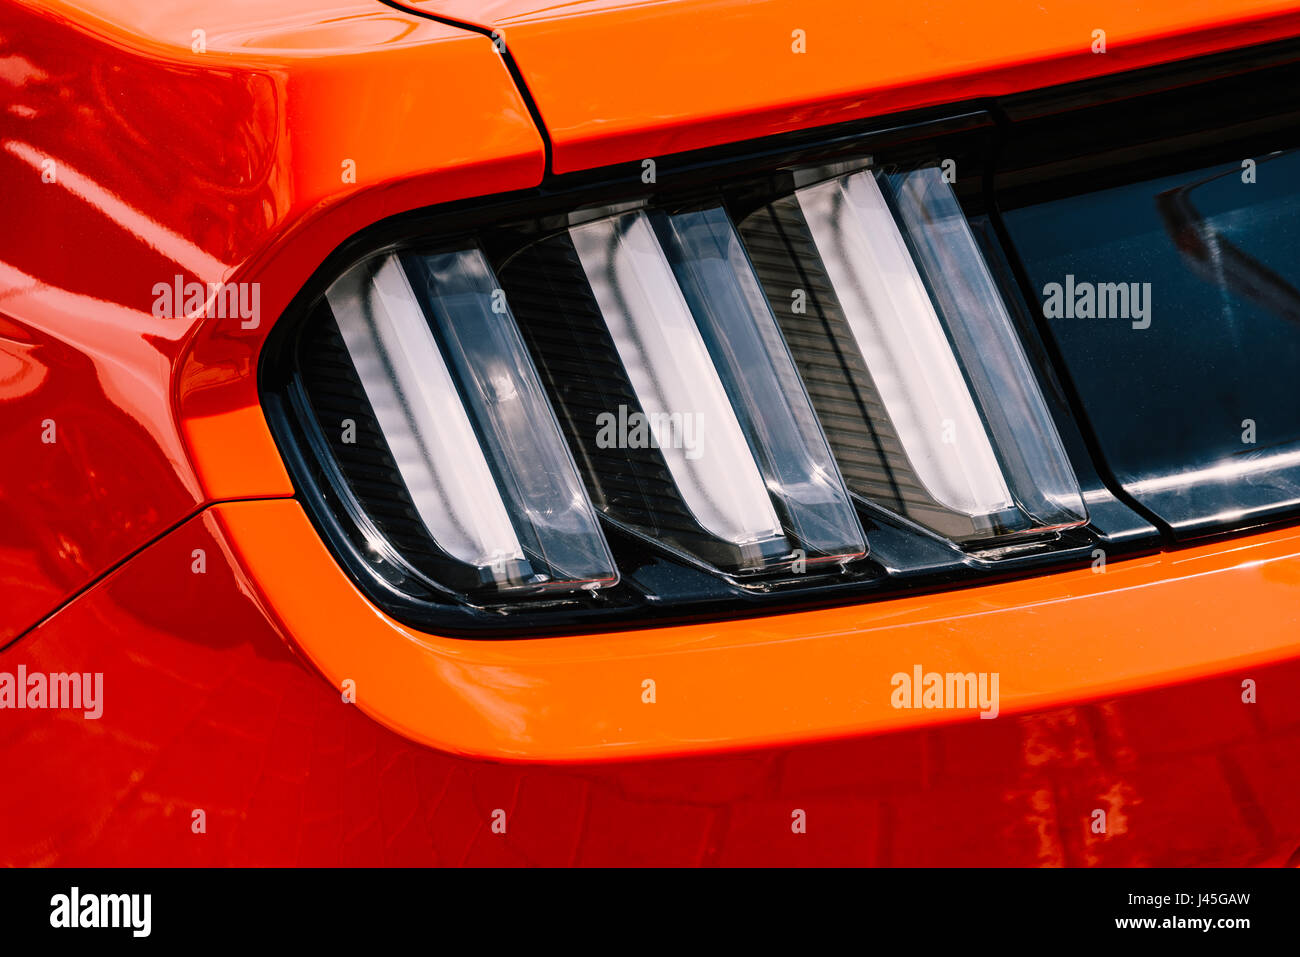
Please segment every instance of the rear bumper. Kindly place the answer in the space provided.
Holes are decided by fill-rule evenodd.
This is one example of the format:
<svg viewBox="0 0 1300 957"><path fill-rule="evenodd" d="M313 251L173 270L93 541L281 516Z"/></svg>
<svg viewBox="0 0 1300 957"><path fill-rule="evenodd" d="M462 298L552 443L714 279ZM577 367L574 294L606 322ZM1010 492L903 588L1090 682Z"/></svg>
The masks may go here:
<svg viewBox="0 0 1300 957"><path fill-rule="evenodd" d="M293 499L214 505L144 551L0 656L0 672L103 672L104 708L98 721L69 710L10 710L0 725L0 755L16 773L0 798L0 863L13 864L569 863L1142 864L1282 864L1300 847L1300 601L1300 537L1293 529L1016 583L747 621L519 642L477 642L416 636L380 615L345 582ZM890 676L918 664L928 671L999 671L1001 714L892 708ZM642 679L656 680L656 703L642 703ZM356 682L356 706L336 690L347 677ZM806 812L807 833L791 832L794 811ZM204 810L207 833L192 832L193 811ZM1245 680L1254 681L1257 703L1242 703ZM503 810L506 833L491 829Z"/></svg>
<svg viewBox="0 0 1300 957"><path fill-rule="evenodd" d="M1294 529L1003 584L800 613L583 636L503 641L448 639L415 632L375 610L342 573L295 501L280 500L215 506L210 518L260 593L268 611L333 686L353 679L362 711L419 742L444 750L497 759L561 761L653 756L800 742L976 719L977 709L896 707L895 674L998 674L999 713L1019 714L1300 657L1300 532Z"/></svg>

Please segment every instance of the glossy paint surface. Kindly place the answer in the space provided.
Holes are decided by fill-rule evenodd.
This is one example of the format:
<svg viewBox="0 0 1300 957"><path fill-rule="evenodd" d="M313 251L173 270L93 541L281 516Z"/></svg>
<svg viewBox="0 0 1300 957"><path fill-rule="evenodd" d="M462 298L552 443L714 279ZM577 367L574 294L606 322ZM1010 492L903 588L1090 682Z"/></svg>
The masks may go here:
<svg viewBox="0 0 1300 957"><path fill-rule="evenodd" d="M154 545L0 657L0 670L102 671L103 715L95 721L69 711L12 711L0 719L0 751L7 767L23 769L0 788L0 865L662 864L1115 865L1282 864L1300 844L1300 663L1259 664L1198 681L1077 703L822 744L774 745L722 755L553 766L476 761L430 750L378 725L324 682L287 646L229 551L216 516L206 512ZM1156 642L1148 631L1134 629L1124 636L1135 646ZM1256 682L1258 704L1241 703L1244 679ZM1092 833L1093 811L1106 810L1107 833ZM206 551L206 572L192 573L194 549ZM794 810L805 812L806 834L792 832ZM194 834L194 810L205 811L206 833ZM506 833L491 830L497 810L505 812ZM238 503L222 511L260 510L265 503ZM360 703L372 693L364 677L356 686ZM682 692L668 684L658 708ZM1062 630L1058 644L1079 639Z"/></svg>
<svg viewBox="0 0 1300 957"><path fill-rule="evenodd" d="M402 209L535 184L541 177L542 143L507 72L486 38L362 0L324 4L107 4L34 9L0 2L0 180L6 184L0 246L0 497L1 646L84 585L204 504L222 498L292 494L292 489L257 404L256 359L270 325L324 257L354 231ZM156 283L172 284L177 275L186 283L258 283L259 317L155 316ZM205 30L204 52L197 52L193 30ZM348 162L354 164L355 182L344 181Z"/></svg>
<svg viewBox="0 0 1300 957"><path fill-rule="evenodd" d="M918 0L896 3L807 2L803 0L665 0L657 2L518 0L400 0L404 6L492 29L502 38L525 75L554 145L554 172L578 170L836 122L1056 84L1300 34L1300 6L1292 0L1074 0L1026 3L1015 0ZM1093 53L1096 30L1105 31L1105 53Z"/></svg>
<svg viewBox="0 0 1300 957"><path fill-rule="evenodd" d="M257 402L255 364L270 325L324 257L355 232L398 211L540 183L545 150L522 100L488 38L368 1L0 3L0 170L7 226L0 236L0 671L103 672L104 716L26 708L0 714L0 759L16 772L0 791L0 864L848 863L863 864L1279 864L1300 848L1300 532L1290 529L1030 580L859 606L733 622L518 642L466 642L410 633L367 604L339 571L297 504ZM935 0L881 10L848 4L698 2L469 5L454 0L425 6L502 28L554 139L555 172L1054 82L1300 33L1288 2L994 5ZM890 707L890 675L914 667L1000 672L1000 718ZM155 285L179 274L189 281L260 283L260 320L155 317ZM1089 53L1094 28L1108 29L1107 54ZM1104 836L1089 827L1098 806L1112 823ZM805 30L808 53L792 53L792 30ZM807 834L791 832L794 809L808 814ZM342 701L343 680L357 682L357 704ZM1244 680L1258 687L1258 703L1242 703ZM506 811L506 834L490 829L495 810ZM656 680L655 704L642 702L645 679Z"/></svg>

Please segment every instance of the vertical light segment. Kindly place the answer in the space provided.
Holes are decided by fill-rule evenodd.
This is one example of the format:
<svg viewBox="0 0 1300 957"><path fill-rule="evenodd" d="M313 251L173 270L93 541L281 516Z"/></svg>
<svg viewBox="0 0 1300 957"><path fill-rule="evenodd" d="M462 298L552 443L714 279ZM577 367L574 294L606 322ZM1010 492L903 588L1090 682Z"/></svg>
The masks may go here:
<svg viewBox="0 0 1300 957"><path fill-rule="evenodd" d="M783 543L784 536L763 479L699 331L646 215L640 210L570 228L573 244L615 345L660 450L687 507L705 530L750 554L749 563L757 563L763 544Z"/></svg>
<svg viewBox="0 0 1300 957"><path fill-rule="evenodd" d="M915 473L937 503L970 516L989 515L1011 507L1012 499L987 433L925 287L872 172L863 171L797 190L795 194L855 341L869 369Z"/></svg>
<svg viewBox="0 0 1300 957"><path fill-rule="evenodd" d="M372 261L356 266L333 283L325 294L370 404L421 521L440 548L459 561L484 569L500 568L505 562L523 560L523 551L449 371L397 257L389 255L376 266Z"/></svg>
<svg viewBox="0 0 1300 957"><path fill-rule="evenodd" d="M1005 305L954 192L937 167L928 167L889 176L885 181L902 225L912 242L918 266L930 279L936 300L1007 467L1007 476L1019 505L1042 526L1055 527L1086 522L1087 514L1074 474Z"/></svg>
<svg viewBox="0 0 1300 957"><path fill-rule="evenodd" d="M865 537L837 467L762 289L731 221L722 206L670 215L656 214L653 221L680 288L693 315L770 492L778 502L790 532L811 561L849 558L866 553Z"/></svg>
<svg viewBox="0 0 1300 957"><path fill-rule="evenodd" d="M495 468L496 480L488 488L499 489L535 575L534 582L552 587L609 585L618 577L594 511L501 288L485 256L477 247L433 254L403 254L403 261L443 352L471 420L476 425L483 454Z"/></svg>

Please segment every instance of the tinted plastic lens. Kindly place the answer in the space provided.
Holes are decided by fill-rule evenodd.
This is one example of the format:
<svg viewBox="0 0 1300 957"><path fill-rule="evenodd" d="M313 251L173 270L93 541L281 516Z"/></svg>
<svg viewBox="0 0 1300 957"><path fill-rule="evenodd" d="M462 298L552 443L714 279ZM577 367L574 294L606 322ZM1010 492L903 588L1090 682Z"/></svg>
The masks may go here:
<svg viewBox="0 0 1300 957"><path fill-rule="evenodd" d="M720 538L753 553L752 560L759 563L764 544L785 548L782 529L732 406L665 255L644 212L635 212L574 227L570 233L595 297L656 442L689 509L704 528ZM631 440L626 436L613 436L616 441Z"/></svg>
<svg viewBox="0 0 1300 957"><path fill-rule="evenodd" d="M596 519L498 284L480 250L474 248L424 255L409 253L358 266L335 283L326 294L352 359L416 509L434 541L453 558L478 569L500 589L595 587L617 581L616 572Z"/></svg>
<svg viewBox="0 0 1300 957"><path fill-rule="evenodd" d="M846 318L916 473L936 501L965 515L982 516L1009 508L1011 498L986 432L915 264L871 172L860 172L799 190L797 197Z"/></svg>
<svg viewBox="0 0 1300 957"><path fill-rule="evenodd" d="M1038 526L1055 527L1082 524L1087 518L1077 482L1004 303L955 196L938 168L929 167L885 178L901 222L912 242L916 263L926 277L999 452L1017 504Z"/></svg>
<svg viewBox="0 0 1300 957"><path fill-rule="evenodd" d="M866 552L865 538L848 494L776 322L731 221L721 206L657 217L656 222L679 285L694 316L771 495L784 519L788 535L812 561L855 558Z"/></svg>
<svg viewBox="0 0 1300 957"><path fill-rule="evenodd" d="M397 257L390 256L377 263L362 264L340 278L328 290L327 297L350 356L420 518L435 541L454 558L485 569L506 560L521 560L523 554L486 460L439 349Z"/></svg>

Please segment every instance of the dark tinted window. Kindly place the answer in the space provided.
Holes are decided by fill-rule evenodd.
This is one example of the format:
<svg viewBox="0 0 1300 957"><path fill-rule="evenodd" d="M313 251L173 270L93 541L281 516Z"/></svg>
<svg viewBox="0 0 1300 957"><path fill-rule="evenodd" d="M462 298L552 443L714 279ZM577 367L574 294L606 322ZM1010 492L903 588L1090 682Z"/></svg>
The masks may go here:
<svg viewBox="0 0 1300 957"><path fill-rule="evenodd" d="M1189 530L1300 506L1300 218L1300 153L1290 151L1257 158L1253 171L1238 165L1206 169L1048 202L1008 212L1005 219L1110 469L1132 494L1177 529Z"/></svg>

